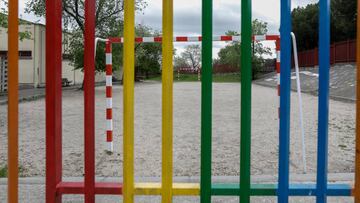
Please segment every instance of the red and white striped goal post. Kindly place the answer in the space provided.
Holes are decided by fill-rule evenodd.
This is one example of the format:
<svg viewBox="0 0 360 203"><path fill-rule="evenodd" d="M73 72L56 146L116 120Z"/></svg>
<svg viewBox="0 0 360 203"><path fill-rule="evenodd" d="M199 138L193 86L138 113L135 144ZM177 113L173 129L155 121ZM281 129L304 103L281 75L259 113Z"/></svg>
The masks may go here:
<svg viewBox="0 0 360 203"><path fill-rule="evenodd" d="M112 101L112 50L111 45L114 43L124 43L124 37L113 37L107 39L95 38L95 49L98 41L106 43L106 90L106 140L108 144L108 150L113 153L113 138ZM264 41L275 41L276 45L276 66L277 84L278 106L278 118L280 119L280 35L253 35L252 40L257 42ZM173 38L173 42L202 42L202 36L178 36ZM135 40L136 43L162 43L162 37L160 36L158 37L136 37ZM241 36L225 36L213 36L213 41L232 42L241 42Z"/></svg>
<svg viewBox="0 0 360 203"><path fill-rule="evenodd" d="M202 36L178 36L173 38L173 42L201 42L202 40ZM135 40L136 43L155 43L153 42L161 43L162 41L162 37L160 36L158 37L136 37ZM280 39L280 35L254 35L253 38L254 41L276 41ZM213 36L213 41L225 41L223 42L235 41L240 42L241 40L241 36L229 36L223 35L225 36ZM123 43L125 38L121 37L112 37L107 39L112 43Z"/></svg>

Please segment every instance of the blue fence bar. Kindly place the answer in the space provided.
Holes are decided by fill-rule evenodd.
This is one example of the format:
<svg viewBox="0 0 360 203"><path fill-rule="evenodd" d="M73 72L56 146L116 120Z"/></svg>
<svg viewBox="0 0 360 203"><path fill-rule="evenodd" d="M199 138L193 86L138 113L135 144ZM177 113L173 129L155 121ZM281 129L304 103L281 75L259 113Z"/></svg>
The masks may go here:
<svg viewBox="0 0 360 203"><path fill-rule="evenodd" d="M291 56L291 40L290 36L291 28L291 0L281 0L281 12L280 43L281 49L280 64L281 62L280 71L280 114L279 151L279 179L278 181L279 187L277 192L278 196L278 203L287 203L289 194L289 156L290 134L290 87L291 83L290 78Z"/></svg>
<svg viewBox="0 0 360 203"><path fill-rule="evenodd" d="M319 90L318 113L318 141L317 174L317 198L316 196L317 203L323 203L327 202L326 194L327 186L327 177L328 155L328 128L329 106L329 80L330 58L330 0L320 0L319 15Z"/></svg>

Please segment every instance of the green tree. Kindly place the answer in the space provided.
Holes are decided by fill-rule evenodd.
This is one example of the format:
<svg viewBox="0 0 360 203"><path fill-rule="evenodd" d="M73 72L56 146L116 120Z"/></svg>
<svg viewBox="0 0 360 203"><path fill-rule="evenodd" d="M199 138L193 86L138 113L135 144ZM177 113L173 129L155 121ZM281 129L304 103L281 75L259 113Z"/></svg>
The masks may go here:
<svg viewBox="0 0 360 203"><path fill-rule="evenodd" d="M319 21L318 17L319 9L318 3L310 4L304 7L299 7L295 8L292 12L292 21L293 31L296 35L298 42L298 50L305 50L312 49L318 46L318 31ZM349 39L354 39L356 35L356 18L357 12L356 10L357 6L357 2L352 0L331 0L331 43L335 42L342 41Z"/></svg>
<svg viewBox="0 0 360 203"><path fill-rule="evenodd" d="M221 64L227 65L241 69L240 66L240 62L241 50L240 52L241 42L231 42L219 51L217 60L215 60L216 63ZM253 52L253 56L252 60L253 64L253 77L255 77L259 69L263 66L265 62L264 55L272 53L270 49L265 47L262 43L254 42L252 48ZM267 23L257 19L255 19L252 23L253 35L265 35L268 31L267 27ZM233 31L228 31L225 35L239 36L240 33Z"/></svg>
<svg viewBox="0 0 360 203"><path fill-rule="evenodd" d="M84 37L84 23L85 17L84 4L85 0L62 0L63 10L63 26L65 31L71 33L68 39L69 49L65 51L72 57L71 60L76 69L83 69L83 52L84 46L83 41ZM123 22L124 0L97 0L96 3L95 24L96 28L95 32L97 37L106 38L110 36L115 37L121 36L123 32ZM26 5L25 12L34 14L39 17L45 17L45 0L29 0ZM99 43L96 55L96 70L100 72L105 71L105 58L104 43ZM122 66L121 56L122 50L122 45L113 44L113 67L115 70ZM145 0L135 0L136 11L142 11L147 5Z"/></svg>
<svg viewBox="0 0 360 203"><path fill-rule="evenodd" d="M160 43L140 43L142 44L137 44L135 48L136 61L135 63L136 73L139 74L145 75L146 78L149 78L150 75L160 74L161 60L162 47ZM139 24L136 28L136 32L137 36L145 37L158 36L160 35L158 31L154 31L150 28L146 26L140 25Z"/></svg>
<svg viewBox="0 0 360 203"><path fill-rule="evenodd" d="M266 22L264 22L258 19L254 19L256 20L253 20L252 25L252 29L253 35L263 35L267 33L268 31L268 27L267 29L268 23Z"/></svg>
<svg viewBox="0 0 360 203"><path fill-rule="evenodd" d="M230 66L233 67L240 69L240 52L241 54L240 47L240 43L236 43L238 42L230 44L227 45L218 52L218 58L217 63L221 64L225 64Z"/></svg>
<svg viewBox="0 0 360 203"><path fill-rule="evenodd" d="M8 28L8 11L6 9L8 4L7 1L2 0L0 1L1 3L2 1L5 6L6 7L0 8L0 27L4 28ZM23 31L19 31L19 40L21 41L25 39L31 39L31 32L27 31L21 32ZM19 19L19 25L26 25L30 24L29 22L21 19Z"/></svg>
<svg viewBox="0 0 360 203"><path fill-rule="evenodd" d="M299 51L309 49L311 49L317 46L318 38L317 32L318 26L318 4L310 4L305 7L301 7L295 8L292 12L292 28L294 33L295 33L298 43L297 43Z"/></svg>

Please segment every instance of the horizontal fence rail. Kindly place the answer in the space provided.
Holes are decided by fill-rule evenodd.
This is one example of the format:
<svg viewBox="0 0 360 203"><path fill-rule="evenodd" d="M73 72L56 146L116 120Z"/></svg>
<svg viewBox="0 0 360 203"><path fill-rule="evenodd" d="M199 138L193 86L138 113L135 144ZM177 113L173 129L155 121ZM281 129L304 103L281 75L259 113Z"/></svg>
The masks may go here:
<svg viewBox="0 0 360 203"><path fill-rule="evenodd" d="M346 41L339 42L333 43L330 47L330 64L343 63L352 63L356 61L356 40L348 40ZM318 48L317 48L310 50L302 51L298 53L299 61L299 66L302 67L310 67L317 66L319 65Z"/></svg>

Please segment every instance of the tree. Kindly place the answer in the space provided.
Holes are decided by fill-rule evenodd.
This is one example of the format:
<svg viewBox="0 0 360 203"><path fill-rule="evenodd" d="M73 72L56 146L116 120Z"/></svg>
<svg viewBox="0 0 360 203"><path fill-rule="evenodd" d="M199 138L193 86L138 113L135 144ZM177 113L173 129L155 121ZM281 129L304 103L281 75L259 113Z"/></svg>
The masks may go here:
<svg viewBox="0 0 360 203"><path fill-rule="evenodd" d="M267 29L268 23L266 22L264 22L258 19L254 19L256 20L253 20L252 25L252 31L253 35L263 35L267 33L268 31L268 27Z"/></svg>
<svg viewBox="0 0 360 203"><path fill-rule="evenodd" d="M295 33L298 43L297 43L299 51L309 49L311 49L317 46L318 38L317 32L318 26L318 4L310 4L305 7L301 7L295 8L292 12L292 24L293 32Z"/></svg>
<svg viewBox="0 0 360 203"><path fill-rule="evenodd" d="M240 71L240 52L241 54L240 47L240 43L234 42L234 43L227 45L218 52L218 58L217 63L227 65L238 68Z"/></svg>
<svg viewBox="0 0 360 203"><path fill-rule="evenodd" d="M0 2L1 2L6 6L0 9L0 27L4 28L8 28L8 11L4 8L7 8L8 2L4 0L1 0ZM19 40L21 41L25 39L31 39L31 32L27 31L21 32L20 30L19 33ZM19 21L19 25L24 25L29 24L29 22L21 19L20 17Z"/></svg>
<svg viewBox="0 0 360 203"><path fill-rule="evenodd" d="M160 43L143 43L141 44L137 44L135 48L136 61L135 63L136 73L141 74L145 74L145 77L148 78L150 74L160 74L161 60L162 47ZM155 31L154 31L150 28L146 26L140 25L138 25L136 29L136 34L139 36L146 37L155 36L159 36L159 32Z"/></svg>
<svg viewBox="0 0 360 203"><path fill-rule="evenodd" d="M219 51L218 56L216 63L236 67L240 70L241 42L231 42ZM252 47L253 53L252 62L253 66L253 76L255 77L258 71L263 65L265 61L263 55L269 54L271 53L270 49L265 47L262 43L254 42ZM255 19L252 23L253 35L265 35L268 31L267 27L267 23L257 19ZM228 31L225 35L239 36L240 33L233 31Z"/></svg>
<svg viewBox="0 0 360 203"><path fill-rule="evenodd" d="M84 23L85 17L84 4L85 0L62 0L63 14L63 24L64 30L70 33L71 37L69 37L69 49L64 51L69 52L69 56L73 56L71 60L76 69L83 69ZM96 29L96 36L104 38L111 36L114 37L119 37L123 32L123 19L122 17L124 9L124 0L97 0L96 3L95 23ZM39 17L45 17L45 0L29 0L26 4L25 12L34 14ZM99 44L96 56L96 71L100 72L105 71L104 44ZM114 45L113 46L113 68L118 69L122 64L121 58L122 48L121 50L122 45ZM135 0L136 11L141 11L147 6L145 0Z"/></svg>
<svg viewBox="0 0 360 203"><path fill-rule="evenodd" d="M200 45L188 45L185 49L185 51L181 53L182 62L186 62L187 66L189 66L192 70L196 71L200 68L201 60L201 49Z"/></svg>
<svg viewBox="0 0 360 203"><path fill-rule="evenodd" d="M99 34L106 31L108 29L110 24L111 26L116 19L120 18L124 10L124 0L96 0L96 6L95 19L96 33ZM85 0L62 0L63 14L63 18L65 25L75 29L79 29L84 32L85 28L84 26L85 16L84 5L85 7ZM44 17L46 11L45 4L45 0L29 0L26 4L25 12L34 14L39 17ZM145 0L136 0L135 5L136 9L140 11L145 8L146 4Z"/></svg>
<svg viewBox="0 0 360 203"><path fill-rule="evenodd" d="M174 69L177 70L180 68L185 67L187 67L188 66L187 61L187 60L180 56L174 56Z"/></svg>
<svg viewBox="0 0 360 203"><path fill-rule="evenodd" d="M318 46L318 40L319 18L318 20L319 7L318 2L314 4L310 4L304 7L299 7L295 8L292 12L292 23L293 31L296 35L298 40L298 50L305 50L312 49ZM356 35L356 28L357 2L352 0L331 0L331 43L335 42L342 41L349 39L354 39Z"/></svg>

